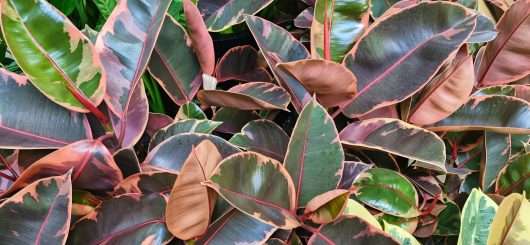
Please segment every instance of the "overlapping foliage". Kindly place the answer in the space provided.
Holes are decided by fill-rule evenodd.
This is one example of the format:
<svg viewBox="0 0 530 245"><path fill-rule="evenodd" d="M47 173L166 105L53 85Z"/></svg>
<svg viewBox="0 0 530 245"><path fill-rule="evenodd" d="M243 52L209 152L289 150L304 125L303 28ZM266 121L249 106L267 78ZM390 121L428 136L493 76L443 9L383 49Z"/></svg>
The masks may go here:
<svg viewBox="0 0 530 245"><path fill-rule="evenodd" d="M90 1L0 0L0 25L2 30L0 82L0 244L178 244L183 241L192 244L530 244L530 67L530 0L507 1L473 0L469 1L295 0L94 0ZM248 42L236 45L243 36Z"/></svg>

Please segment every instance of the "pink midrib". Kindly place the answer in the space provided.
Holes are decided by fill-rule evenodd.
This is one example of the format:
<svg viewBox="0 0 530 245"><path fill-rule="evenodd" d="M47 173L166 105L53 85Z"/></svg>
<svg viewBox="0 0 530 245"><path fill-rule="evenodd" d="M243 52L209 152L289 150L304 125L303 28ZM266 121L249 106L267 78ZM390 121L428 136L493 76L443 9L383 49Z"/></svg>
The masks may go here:
<svg viewBox="0 0 530 245"><path fill-rule="evenodd" d="M211 241L221 230L237 213L237 211L234 211L233 214L232 214L228 217L226 219L214 232L210 237L204 244L209 244Z"/></svg>
<svg viewBox="0 0 530 245"><path fill-rule="evenodd" d="M60 188L58 193L54 198L49 210L48 211L46 216L40 228L35 241L35 245L39 245L40 243L41 237L44 230L45 225L47 224L51 214L52 210L55 205L56 202L59 197L59 194L62 187Z"/></svg>
<svg viewBox="0 0 530 245"><path fill-rule="evenodd" d="M33 134L19 130L6 127L5 126L0 124L0 129L5 129L5 130L14 132L20 134L28 136L33 137L46 141L56 143L63 145L68 145L69 143L67 142L56 140Z"/></svg>
<svg viewBox="0 0 530 245"><path fill-rule="evenodd" d="M308 135L309 131L310 124L311 110L308 116L308 119L305 134L303 146L301 159L300 166L300 171L298 176L297 185L297 189L295 205L298 206L300 195L301 190L302 178L304 170L306 152Z"/></svg>
<svg viewBox="0 0 530 245"><path fill-rule="evenodd" d="M154 51L160 58L164 66L175 82L175 83L184 97L187 102L189 99L187 95L179 81L176 77L173 71L170 67L169 65L164 58L164 57L156 47L156 44L154 50Z"/></svg>
<svg viewBox="0 0 530 245"><path fill-rule="evenodd" d="M74 175L72 177L72 182L74 182L80 175L86 167L90 158L91 158L93 149L95 149L97 144L98 144L98 141L94 141L96 142L93 142L89 149L85 154L83 157L81 164Z"/></svg>

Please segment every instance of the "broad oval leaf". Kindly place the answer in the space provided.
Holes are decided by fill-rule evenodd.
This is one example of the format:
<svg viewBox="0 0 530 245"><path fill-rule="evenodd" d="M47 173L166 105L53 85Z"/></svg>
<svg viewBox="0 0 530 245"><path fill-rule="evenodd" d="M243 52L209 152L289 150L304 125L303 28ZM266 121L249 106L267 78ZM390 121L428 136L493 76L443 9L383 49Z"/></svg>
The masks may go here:
<svg viewBox="0 0 530 245"><path fill-rule="evenodd" d="M250 122L243 127L240 133L234 135L229 141L231 143L239 147L247 150L256 152L275 159L281 162L284 160L289 140L289 136L285 133L283 129L273 122L268 120L256 120Z"/></svg>
<svg viewBox="0 0 530 245"><path fill-rule="evenodd" d="M361 173L352 185L355 190L355 194L358 199L367 205L392 215L400 217L411 218L419 216L420 212L418 208L418 195L414 187L410 181L400 174L391 170L379 168L372 169L369 169Z"/></svg>
<svg viewBox="0 0 530 245"><path fill-rule="evenodd" d="M0 117L2 118L0 124L0 144L1 148L15 149L55 149L63 147L74 142L92 137L92 133L87 119L85 115L78 113L74 113L55 104L39 92L33 85L29 83L26 77L0 69ZM23 101L23 103L12 103L15 101Z"/></svg>
<svg viewBox="0 0 530 245"><path fill-rule="evenodd" d="M149 153L144 162L144 165L148 165L149 167L174 173L178 173L191 152L192 146L200 144L202 141L209 140L217 147L217 149L221 154L223 158L225 158L235 153L241 152L240 150L223 139L213 135L194 133L184 133L186 134L181 134L171 137L160 144Z"/></svg>
<svg viewBox="0 0 530 245"><path fill-rule="evenodd" d="M342 147L339 140L337 130L332 119L324 108L314 99L306 105L300 114L290 139L284 163L287 170L292 178L296 190L295 197L297 207L303 207L313 198L318 195L336 188L340 181L343 168L344 155Z"/></svg>
<svg viewBox="0 0 530 245"><path fill-rule="evenodd" d="M343 210L346 208L351 192L348 190L340 189L332 190L321 194L315 197L309 201L304 211L304 217L308 218L313 222L317 224L324 224L329 223L333 221L343 214Z"/></svg>
<svg viewBox="0 0 530 245"><path fill-rule="evenodd" d="M282 63L277 65L281 70L295 78L302 84L303 84L310 93L315 94L322 106L327 107L332 107L337 106L352 99L357 94L357 80L353 73L342 65L332 61L324 60L308 59L285 63Z"/></svg>
<svg viewBox="0 0 530 245"><path fill-rule="evenodd" d="M492 224L489 233L487 244L530 244L530 219L528 219L528 214L530 214L530 203L522 194L511 194L503 200L499 207Z"/></svg>
<svg viewBox="0 0 530 245"><path fill-rule="evenodd" d="M145 132L149 137L151 137L159 130L170 125L174 120L170 117L164 114L154 113L149 113L149 115L148 122L146 127Z"/></svg>
<svg viewBox="0 0 530 245"><path fill-rule="evenodd" d="M196 119L200 120L207 119L206 115L204 113L198 105L192 102L188 102L180 107L175 118L175 121L189 119Z"/></svg>
<svg viewBox="0 0 530 245"><path fill-rule="evenodd" d="M188 240L201 235L206 232L210 221L216 197L215 193L200 183L208 180L213 171L222 159L222 157L215 147L211 142L206 140L193 148L188 158L180 170L179 175L172 189L166 209L167 225L172 234L178 238L184 240Z"/></svg>
<svg viewBox="0 0 530 245"><path fill-rule="evenodd" d="M242 0L203 0L198 2L198 7L201 11L205 20L206 27L212 32L219 32L224 30L233 25L243 22L245 15L252 15L258 12L270 4L274 0L256 0L252 1Z"/></svg>
<svg viewBox="0 0 530 245"><path fill-rule="evenodd" d="M61 176L45 178L34 182L26 187L10 198L4 201L0 206L0 228L4 231L0 233L0 238L4 243L23 244L64 244L69 231L72 202L72 188L70 178L70 173Z"/></svg>
<svg viewBox="0 0 530 245"><path fill-rule="evenodd" d="M420 244L413 235L409 233L402 228L398 226L390 224L384 221L383 220L384 226L384 231L394 238L396 240L400 242L400 244L407 245L420 245Z"/></svg>
<svg viewBox="0 0 530 245"><path fill-rule="evenodd" d="M226 213L220 218L209 226L207 232L197 240L197 244L207 245L216 244L263 244L272 234L276 229L276 227L266 224L234 208L230 211Z"/></svg>
<svg viewBox="0 0 530 245"><path fill-rule="evenodd" d="M311 50L312 58L319 59L331 60L335 62L342 62L344 57L351 49L358 38L364 31L368 24L368 15L366 15L369 5L368 0L317 0L314 9L314 16L311 27Z"/></svg>
<svg viewBox="0 0 530 245"><path fill-rule="evenodd" d="M340 139L343 144L348 147L359 147L383 151L416 160L425 162L439 166L445 165L445 146L442 140L435 134L427 130L409 124L397 119L381 118L376 118L352 123L342 130L340 134Z"/></svg>
<svg viewBox="0 0 530 245"><path fill-rule="evenodd" d="M268 110L278 109L287 110L287 107L291 99L290 95L282 88L271 83L261 82L252 82L234 86L227 91L215 90L203 90L199 91L198 96L199 100L203 103L210 106L216 106L225 107L243 110L270 109Z"/></svg>
<svg viewBox="0 0 530 245"><path fill-rule="evenodd" d="M161 171L155 171L149 172L138 173L130 176L125 179L116 186L112 196L116 196L124 194L136 193L143 194L156 193L168 195L170 192L177 178L177 175L172 173Z"/></svg>
<svg viewBox="0 0 530 245"><path fill-rule="evenodd" d="M460 228L460 210L459 206L455 203L451 201L448 201L443 204L447 206L438 214L438 224L434 233L435 235L446 236L451 236L458 235Z"/></svg>
<svg viewBox="0 0 530 245"><path fill-rule="evenodd" d="M141 170L139 160L134 149L130 148L123 148L113 153L113 158L116 164L119 168L124 178L126 178L130 176L141 172Z"/></svg>
<svg viewBox="0 0 530 245"><path fill-rule="evenodd" d="M209 134L222 123L220 122L205 120L188 119L175 122L170 125L159 130L151 139L148 150L150 151L165 140L173 136L184 133L198 133Z"/></svg>
<svg viewBox="0 0 530 245"><path fill-rule="evenodd" d="M299 226L300 224L295 215L295 191L293 183L288 173L281 163L271 158L266 157L258 153L247 152L235 154L223 160L214 171L210 177L210 181L207 185L215 190L225 199L235 207L245 213L265 223L284 229L291 229Z"/></svg>
<svg viewBox="0 0 530 245"><path fill-rule="evenodd" d="M489 18L484 15L479 15L477 18L477 23L475 28L472 34L468 40L465 42L470 43L479 43L488 42L493 40L496 38L498 33L495 28L495 24Z"/></svg>
<svg viewBox="0 0 530 245"><path fill-rule="evenodd" d="M164 244L169 242L173 237L166 227L164 215L166 204L166 200L162 195L155 193L145 195L136 193L122 195L111 198L104 201L97 207L78 221L71 229L68 239L68 244L132 244Z"/></svg>
<svg viewBox="0 0 530 245"><path fill-rule="evenodd" d="M477 244L477 245L486 244L491 225L498 207L496 203L478 189L473 189L464 206L462 212L460 233L458 239L458 245Z"/></svg>
<svg viewBox="0 0 530 245"><path fill-rule="evenodd" d="M42 178L66 174L71 170L71 181L74 189L80 189L89 190L100 195L104 195L112 191L117 184L124 179L122 174L106 147L98 140L84 140L72 144L53 152L37 161L24 171L6 194L10 194L29 185L34 182Z"/></svg>
<svg viewBox="0 0 530 245"><path fill-rule="evenodd" d="M488 95L486 96L471 97L467 103L450 116L443 120L433 125L428 126L427 129L437 132L442 131L456 131L481 130L486 130L501 133L530 134L530 120L520 120L520 118L530 118L530 103L514 97L495 95Z"/></svg>
<svg viewBox="0 0 530 245"><path fill-rule="evenodd" d="M513 160L504 168L500 171L496 184L496 188L497 192L503 195L507 195L511 193L521 193L526 192L526 197L530 199L530 154L526 154L518 157Z"/></svg>
<svg viewBox="0 0 530 245"><path fill-rule="evenodd" d="M124 147L130 147L138 141L147 123L148 115L148 104L143 84L140 79L146 67L154 47L165 16L171 0L142 1L138 0L119 0L111 15L100 31L95 45L106 71L107 83L107 89L105 97L105 101L110 110L116 115L118 119L111 120L117 133L119 141Z"/></svg>
<svg viewBox="0 0 530 245"><path fill-rule="evenodd" d="M500 134L492 132L485 132L484 137L484 147L483 154L480 167L480 185L482 189L487 191L491 189L489 188L494 185L497 178L501 170L509 161L510 157L511 139L510 135L504 134Z"/></svg>
<svg viewBox="0 0 530 245"><path fill-rule="evenodd" d="M235 47L227 51L219 61L216 67L215 73L218 83L230 80L234 80L246 82L272 82L272 78L266 69L259 64L259 52L249 45Z"/></svg>
<svg viewBox="0 0 530 245"><path fill-rule="evenodd" d="M356 76L358 80L358 93L354 100L342 106L344 114L349 117L357 117L379 108L403 101L423 87L435 74L451 55L455 51L468 39L475 26L477 15L460 5L447 2L422 2L412 7L399 10L387 17L376 21L359 40L353 49L354 53L348 54L345 58L344 63ZM412 67L423 67L415 72L409 72ZM382 45L385 43L391 43L394 45ZM443 22L437 21L444 18ZM429 52L428 56L422 55ZM426 20L420 22L418 19ZM404 26L408 27L403 31Z"/></svg>
<svg viewBox="0 0 530 245"><path fill-rule="evenodd" d="M374 227L367 222L358 217L345 215L331 223L323 225L317 230L313 234L308 242L309 245L320 244L326 244L330 245L339 244L378 244L383 245L390 244L394 245L399 243L390 236L382 231Z"/></svg>
<svg viewBox="0 0 530 245"><path fill-rule="evenodd" d="M167 15L164 20L161 31L154 48L149 62L148 69L150 73L174 102L180 106L190 101L194 97L202 83L202 71L195 52L190 44L190 39L184 28L175 20L171 16Z"/></svg>
<svg viewBox="0 0 530 245"><path fill-rule="evenodd" d="M393 5L401 1L399 0L371 0L370 2L371 6L370 11L371 9L371 16L375 19L377 19L387 12Z"/></svg>
<svg viewBox="0 0 530 245"><path fill-rule="evenodd" d="M245 125L251 121L260 119L259 114L254 111L247 111L239 110L228 108L221 108L216 111L215 115L213 116L213 120L223 122L216 130L216 131L225 133L236 134L242 131L242 129Z"/></svg>
<svg viewBox="0 0 530 245"><path fill-rule="evenodd" d="M374 227L380 230L384 230L383 229L381 225L378 221L363 205L356 201L348 198L346 206L343 213L348 216L355 216L365 221Z"/></svg>
<svg viewBox="0 0 530 245"><path fill-rule="evenodd" d="M289 32L267 20L258 17L246 16L245 19L247 24L276 79L281 86L288 91L291 96L293 105L297 112L301 111L305 104L311 100L311 96L301 83L294 78L285 73L276 67L276 64L305 59L310 57L309 53L303 44L293 37Z"/></svg>
<svg viewBox="0 0 530 245"><path fill-rule="evenodd" d="M1 2L1 13L0 22L5 41L17 63L35 86L47 97L56 103L70 110L86 113L96 109L103 99L106 88L106 75L99 57L94 46L89 39L78 30L72 22L45 0L32 1L28 0L10 0ZM41 28L45 22L46 28Z"/></svg>
<svg viewBox="0 0 530 245"><path fill-rule="evenodd" d="M484 86L509 83L524 77L530 73L530 70L527 68L530 63L530 58L527 54L530 50L530 44L520 41L527 39L530 32L530 1L525 0L523 1L518 1L511 6L501 18L497 24L497 28L499 32L498 36L492 42L488 43L486 47L478 69L477 80L479 86Z"/></svg>
<svg viewBox="0 0 530 245"><path fill-rule="evenodd" d="M428 125L440 121L449 116L465 103L466 103L473 88L475 81L472 56L467 54L467 46L463 46L463 48L458 52L454 63L448 68L433 79L419 95L408 116L408 121L415 124L422 125Z"/></svg>
<svg viewBox="0 0 530 245"><path fill-rule="evenodd" d="M201 14L198 8L189 0L182 0L187 25L193 48L197 54L197 57L203 72L208 75L212 75L214 71L215 63L215 54L214 45L211 37L208 31L204 22Z"/></svg>

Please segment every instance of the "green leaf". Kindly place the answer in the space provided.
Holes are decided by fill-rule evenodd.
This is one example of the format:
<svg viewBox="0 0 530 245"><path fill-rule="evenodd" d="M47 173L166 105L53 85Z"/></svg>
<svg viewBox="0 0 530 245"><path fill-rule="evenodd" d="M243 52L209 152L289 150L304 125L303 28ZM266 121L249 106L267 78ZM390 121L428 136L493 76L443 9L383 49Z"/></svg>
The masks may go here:
<svg viewBox="0 0 530 245"><path fill-rule="evenodd" d="M223 158L225 158L235 153L241 152L238 148L232 145L225 140L217 136L197 133L185 133L171 137L160 144L151 151L149 153L144 161L143 166L149 167L174 173L178 173L191 152L193 146L196 146L205 140L209 140L217 147Z"/></svg>
<svg viewBox="0 0 530 245"><path fill-rule="evenodd" d="M356 179L353 184L356 197L362 202L369 206L389 214L400 217L411 218L419 216L420 212L418 208L418 195L412 183L406 178L400 174L391 170L379 168L369 169L361 173Z"/></svg>
<svg viewBox="0 0 530 245"><path fill-rule="evenodd" d="M435 134L422 128L409 124L397 119L383 118L376 118L355 122L349 125L341 131L340 136L341 142L347 147L365 148L383 151L411 159L428 163L443 168L445 161L445 146L442 140Z"/></svg>
<svg viewBox="0 0 530 245"><path fill-rule="evenodd" d="M351 102L340 107L346 116L351 118L361 116L374 110L403 101L415 93L427 83L450 57L469 37L475 26L477 15L470 10L460 5L447 2L422 2L410 8L406 8L373 23L363 36L359 40L353 49L355 53L350 53L344 58L344 63L356 76L358 80L358 94ZM420 67L424 67L414 72L410 72L410 67ZM429 57L422 55L429 52ZM383 45L386 43L393 43L393 45ZM443 22L437 21L444 18Z"/></svg>
<svg viewBox="0 0 530 245"><path fill-rule="evenodd" d="M292 103L297 112L301 111L305 104L311 100L311 96L301 83L275 66L279 63L282 63L306 59L310 57L309 53L303 44L294 37L287 31L269 21L258 17L246 16L245 20L267 62L280 86L287 90L291 97Z"/></svg>
<svg viewBox="0 0 530 245"><path fill-rule="evenodd" d="M360 218L368 223L372 226L380 230L384 230L383 229L380 224L377 220L363 205L356 201L351 199L348 199L343 214L347 216L355 216Z"/></svg>
<svg viewBox="0 0 530 245"><path fill-rule="evenodd" d="M526 118L530 117L530 104L527 102L518 98L498 95L486 95L488 96L471 97L468 102L449 117L433 125L427 127L427 129L437 132L442 131L454 131L485 130L501 133L526 134L530 134L530 120L520 120L520 118Z"/></svg>
<svg viewBox="0 0 530 245"><path fill-rule="evenodd" d="M528 219L528 214L530 214L530 203L523 195L514 193L505 198L500 205L497 213L490 228L487 244L530 244L530 219Z"/></svg>
<svg viewBox="0 0 530 245"><path fill-rule="evenodd" d="M102 17L106 20L111 14L113 10L116 6L117 4L117 0L94 0L94 3L99 10L100 12Z"/></svg>
<svg viewBox="0 0 530 245"><path fill-rule="evenodd" d="M307 244L326 244L330 245L339 244L377 244L381 245L385 244L399 244L399 242L395 240L390 236L382 231L374 227L360 218L355 216L343 216L331 223L323 225L317 230L313 234Z"/></svg>
<svg viewBox="0 0 530 245"><path fill-rule="evenodd" d="M338 133L332 118L328 114L326 110L313 99L302 110L296 123L289 143L284 163L287 170L291 176L296 189L296 201L297 207L303 207L314 197L327 191L333 190L339 184L343 168L344 154L338 138Z"/></svg>
<svg viewBox="0 0 530 245"><path fill-rule="evenodd" d="M34 85L50 99L56 103L70 110L86 113L94 110L101 102L105 93L106 82L105 71L94 46L87 37L78 30L73 23L44 0L33 1L29 0L10 0L2 2L1 15L0 20L6 43L17 63ZM47 27L43 28L44 23Z"/></svg>
<svg viewBox="0 0 530 245"><path fill-rule="evenodd" d="M280 109L288 111L287 107L291 99L290 95L283 88L271 83L261 82L251 82L248 83L237 85L226 91L218 90L202 90L198 92L197 96L202 103L206 105L224 107L242 110L248 110L267 109L271 110L276 109Z"/></svg>
<svg viewBox="0 0 530 245"><path fill-rule="evenodd" d="M340 189L332 190L321 194L315 197L309 201L304 211L304 216L308 218L313 222L317 224L325 224L333 221L343 214L343 210L345 209L349 199L351 192L348 190Z"/></svg>
<svg viewBox="0 0 530 245"><path fill-rule="evenodd" d="M0 69L0 115L1 119L0 126L0 147L11 149L55 149L60 148L77 141L92 137L91 130L86 117L84 114L74 113L54 103L47 98L30 83L28 81L26 77ZM24 103L14 103L16 100Z"/></svg>
<svg viewBox="0 0 530 245"><path fill-rule="evenodd" d="M242 0L198 0L198 7L204 15L205 23L208 31L215 32L220 32L236 24L243 22L245 15L253 15L255 14L270 4L274 0L256 0L252 1Z"/></svg>
<svg viewBox="0 0 530 245"><path fill-rule="evenodd" d="M220 122L205 120L188 119L186 120L181 120L173 123L166 127L159 130L151 139L148 149L150 151L165 140L173 136L185 133L198 133L209 134L222 123Z"/></svg>
<svg viewBox="0 0 530 245"><path fill-rule="evenodd" d="M485 155L482 160L482 164L480 165L481 171L480 179L481 183L481 188L485 190L489 190L491 186L493 186L501 169L507 164L510 158L511 139L510 135L494 133L495 132L485 132L484 139L484 143Z"/></svg>
<svg viewBox="0 0 530 245"><path fill-rule="evenodd" d="M438 215L438 224L434 233L435 235L446 236L451 236L458 235L460 230L460 209L457 204L451 201L444 202L446 206Z"/></svg>
<svg viewBox="0 0 530 245"><path fill-rule="evenodd" d="M70 15L75 9L76 7L76 1L72 0L71 1L57 0L48 0L48 2L58 9L60 11L66 16Z"/></svg>
<svg viewBox="0 0 530 245"><path fill-rule="evenodd" d="M275 159L281 162L284 160L288 145L289 140L289 136L285 133L283 129L273 122L268 120L256 120L250 122L243 127L240 133L234 135L229 141L231 143L239 147L247 150L256 152Z"/></svg>
<svg viewBox="0 0 530 245"><path fill-rule="evenodd" d="M173 237L166 227L164 213L165 215L166 201L162 195L156 193L150 194L126 194L114 197L103 201L100 205L77 222L71 229L68 239L68 244L124 244L161 244L168 243Z"/></svg>
<svg viewBox="0 0 530 245"><path fill-rule="evenodd" d="M478 189L473 189L466 202L462 210L461 227L458 239L458 245L478 245L485 244L488 238L488 234L491 228L491 225L498 207L496 203Z"/></svg>
<svg viewBox="0 0 530 245"><path fill-rule="evenodd" d="M317 0L315 4L314 13L311 29L311 50L312 58L317 59L322 59L331 60L337 62L342 62L343 58L351 49L358 38L364 31L368 23L368 18L364 16L368 9L368 0Z"/></svg>
<svg viewBox="0 0 530 245"><path fill-rule="evenodd" d="M1 228L0 237L2 243L23 244L64 244L68 235L70 223L70 216L72 204L72 188L70 178L71 172L65 175L41 179L32 183L7 200L0 204L0 230Z"/></svg>
<svg viewBox="0 0 530 245"><path fill-rule="evenodd" d="M384 231L387 233L402 244L405 245L420 245L420 244L413 235L412 235L400 227L395 225L390 224L384 221Z"/></svg>
<svg viewBox="0 0 530 245"><path fill-rule="evenodd" d="M209 226L207 232L196 241L196 244L253 244L262 244L276 231L276 227L264 223L234 208Z"/></svg>
<svg viewBox="0 0 530 245"><path fill-rule="evenodd" d="M235 154L223 160L212 174L208 186L214 189L225 199L235 207L241 211L265 223L284 229L291 229L299 226L300 224L296 218L295 211L296 206L295 199L295 191L293 183L287 171L280 162L257 153L248 152Z"/></svg>
<svg viewBox="0 0 530 245"><path fill-rule="evenodd" d="M199 106L192 102L188 102L188 103L182 105L179 109L176 116L175 120L196 119L200 120L207 119L206 115L204 113Z"/></svg>
<svg viewBox="0 0 530 245"><path fill-rule="evenodd" d="M400 1L401 0L372 0L370 1L371 5L371 14L374 19L378 19L381 16L388 10L396 3Z"/></svg>
<svg viewBox="0 0 530 245"><path fill-rule="evenodd" d="M175 20L170 16L166 16L163 23L162 28L149 62L148 69L150 73L174 102L180 106L191 101L199 89L202 83L202 71L196 54L192 47L188 45L190 39L184 28Z"/></svg>
<svg viewBox="0 0 530 245"><path fill-rule="evenodd" d="M521 193L526 192L526 197L530 199L530 154L525 154L527 155L522 155L514 159L505 167L500 171L496 184L496 191L502 195L507 195L511 193Z"/></svg>
<svg viewBox="0 0 530 245"><path fill-rule="evenodd" d="M128 177L119 183L114 189L113 196L135 193L141 194L158 193L167 195L174 185L178 175L167 172L161 171L153 171L151 172L138 173Z"/></svg>

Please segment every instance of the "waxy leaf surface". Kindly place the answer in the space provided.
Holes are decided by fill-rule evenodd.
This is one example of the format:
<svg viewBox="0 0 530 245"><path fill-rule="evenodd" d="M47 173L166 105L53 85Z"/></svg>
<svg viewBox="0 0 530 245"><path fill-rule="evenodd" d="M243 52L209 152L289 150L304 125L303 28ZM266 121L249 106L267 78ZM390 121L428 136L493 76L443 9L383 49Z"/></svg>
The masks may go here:
<svg viewBox="0 0 530 245"><path fill-rule="evenodd" d="M283 163L289 140L289 136L283 131L283 129L273 122L268 120L256 120L250 122L243 127L240 133L233 136L229 141L230 143L247 150L256 152L275 159Z"/></svg>
<svg viewBox="0 0 530 245"><path fill-rule="evenodd" d="M206 26L210 32L219 32L233 25L243 22L245 15L253 15L270 4L274 0L256 0L252 1L242 0L203 0L198 2L198 7L201 11L205 20Z"/></svg>
<svg viewBox="0 0 530 245"><path fill-rule="evenodd" d="M272 82L272 78L266 69L259 64L259 53L252 46L247 45L235 47L227 51L219 61L216 67L215 73L218 82L222 82L230 80L234 80L246 82Z"/></svg>
<svg viewBox="0 0 530 245"><path fill-rule="evenodd" d="M530 154L526 154L518 157L513 160L504 168L500 171L496 184L496 190L502 195L507 195L511 193L523 193L523 191L526 191L526 197L530 199Z"/></svg>
<svg viewBox="0 0 530 245"><path fill-rule="evenodd" d="M343 214L343 210L345 209L349 199L350 191L342 189L337 189L326 192L315 197L309 201L304 211L304 215L308 218L313 222L317 224L324 224L329 223L336 219Z"/></svg>
<svg viewBox="0 0 530 245"><path fill-rule="evenodd" d="M151 139L149 146L149 151L150 151L165 140L173 136L184 133L198 133L209 134L222 123L220 122L205 120L188 119L175 122L168 126L158 131Z"/></svg>
<svg viewBox="0 0 530 245"><path fill-rule="evenodd" d="M530 203L522 194L511 194L505 198L500 205L497 213L492 223L487 242L487 244L530 244L530 219L528 219L528 215L530 212Z"/></svg>
<svg viewBox="0 0 530 245"><path fill-rule="evenodd" d="M135 193L146 194L152 193L169 194L177 178L178 175L162 171L154 171L152 172L148 172L138 173L130 176L125 179L116 186L113 195L115 196L125 194Z"/></svg>
<svg viewBox="0 0 530 245"><path fill-rule="evenodd" d="M187 25L193 48L197 54L197 57L203 72L208 75L212 75L214 71L215 63L215 54L214 45L211 37L203 20L202 15L197 7L192 1L188 0L182 0Z"/></svg>
<svg viewBox="0 0 530 245"><path fill-rule="evenodd" d="M466 202L462 210L460 233L458 239L458 245L465 245L469 244L478 245L485 244L488 238L488 234L491 228L491 225L497 210L498 206L496 203L478 189L473 189Z"/></svg>

